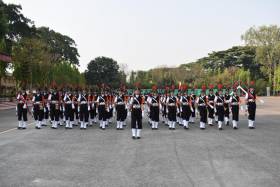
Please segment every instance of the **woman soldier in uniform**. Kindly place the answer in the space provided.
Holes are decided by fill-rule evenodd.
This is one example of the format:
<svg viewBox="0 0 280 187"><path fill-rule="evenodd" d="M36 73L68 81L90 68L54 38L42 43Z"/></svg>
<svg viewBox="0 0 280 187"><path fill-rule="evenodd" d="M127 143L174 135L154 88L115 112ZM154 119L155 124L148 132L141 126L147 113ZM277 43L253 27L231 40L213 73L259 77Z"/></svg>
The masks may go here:
<svg viewBox="0 0 280 187"><path fill-rule="evenodd" d="M208 98L207 96L208 102L208 107L207 105L208 113L208 125L213 126L214 116L215 111L214 108L214 104L215 96L213 92L213 85L210 85L209 88L210 88L209 91Z"/></svg>
<svg viewBox="0 0 280 187"><path fill-rule="evenodd" d="M101 95L99 96L98 97L96 103L97 101L97 107L99 116L100 128L104 130L105 130L106 126L107 114L106 108L107 102L107 98L104 93L104 91L101 91Z"/></svg>
<svg viewBox="0 0 280 187"><path fill-rule="evenodd" d="M119 130L123 130L123 125L126 118L126 111L127 113L126 106L126 101L124 93L122 90L120 90L118 95L119 96L115 97L114 104L117 115L117 125L116 129Z"/></svg>
<svg viewBox="0 0 280 187"><path fill-rule="evenodd" d="M206 108L208 104L207 99L205 92L206 87L204 86L202 86L201 94L200 94L198 98L197 96L196 103L197 103L200 116L200 129L203 130L205 129L205 126L207 122L207 108Z"/></svg>
<svg viewBox="0 0 280 187"><path fill-rule="evenodd" d="M27 99L27 94L25 90L23 89L22 91L18 93L17 98L17 105L16 110L18 118L18 129L26 129L26 124L28 119L27 118L27 101L28 97Z"/></svg>
<svg viewBox="0 0 280 187"><path fill-rule="evenodd" d="M216 96L214 102L215 107L217 111L218 119L218 129L221 130L223 129L222 126L224 119L225 110L224 107L224 98L222 94L222 90L220 87L218 93Z"/></svg>
<svg viewBox="0 0 280 187"><path fill-rule="evenodd" d="M180 106L181 115L183 123L184 129L189 129L189 120L193 110L192 106L192 102L190 96L187 95L187 87L183 85L183 90L184 94L181 96L180 100L180 104L181 108Z"/></svg>
<svg viewBox="0 0 280 187"><path fill-rule="evenodd" d="M248 112L248 125L249 129L253 129L255 128L254 124L256 111L256 95L255 90L252 85L251 86L245 96L246 104L247 102Z"/></svg>
<svg viewBox="0 0 280 187"><path fill-rule="evenodd" d="M154 85L152 89L153 91L152 95L147 99L148 106L149 104L150 106L150 115L152 126L151 125L152 129L153 130L157 130L158 128L159 119L160 103L160 98L157 92L157 87L155 86Z"/></svg>
<svg viewBox="0 0 280 187"><path fill-rule="evenodd" d="M233 129L238 129L239 113L239 107L240 99L236 92L236 88L234 88L233 91L233 93L231 97L230 98L230 105L232 113L232 121Z"/></svg>
<svg viewBox="0 0 280 187"><path fill-rule="evenodd" d="M144 108L143 106L144 100L145 99L140 96L140 90L138 89L136 89L133 96L130 101L131 119L132 137L134 139L140 139L141 137L142 123L142 119L144 116Z"/></svg>
<svg viewBox="0 0 280 187"><path fill-rule="evenodd" d="M171 90L170 95L167 99L166 102L167 108L167 112L169 123L169 129L171 130L175 130L176 118L177 108L177 104L178 102L176 96L174 94L174 90Z"/></svg>

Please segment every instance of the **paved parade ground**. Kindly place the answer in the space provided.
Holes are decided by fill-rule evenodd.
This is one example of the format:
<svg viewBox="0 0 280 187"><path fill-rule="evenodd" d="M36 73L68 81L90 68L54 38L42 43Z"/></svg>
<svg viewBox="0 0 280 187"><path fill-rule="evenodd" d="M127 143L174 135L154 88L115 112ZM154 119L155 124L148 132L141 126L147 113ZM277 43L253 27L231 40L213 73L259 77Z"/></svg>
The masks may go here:
<svg viewBox="0 0 280 187"><path fill-rule="evenodd" d="M100 130L96 125L85 130L74 129L69 131L62 128L53 131L49 126L39 130L34 129L34 124L30 124L26 130L16 130L17 123L14 110L0 110L0 186L49 186L53 187L64 186L115 186L174 186L226 186L239 187L258 186L263 187L267 186L272 187L280 186L280 98L262 98L265 102L263 106L258 105L256 126L256 130L249 130L243 112L241 112L240 129L234 130L230 127L225 127L223 131L218 131L217 126L209 127L203 131L198 128L198 118L195 124L191 125L189 131L179 127L174 131L170 131L166 126L161 124L159 131L152 131L145 120L141 140L131 140L131 132L129 127L122 131L117 131L112 125L105 131Z"/></svg>

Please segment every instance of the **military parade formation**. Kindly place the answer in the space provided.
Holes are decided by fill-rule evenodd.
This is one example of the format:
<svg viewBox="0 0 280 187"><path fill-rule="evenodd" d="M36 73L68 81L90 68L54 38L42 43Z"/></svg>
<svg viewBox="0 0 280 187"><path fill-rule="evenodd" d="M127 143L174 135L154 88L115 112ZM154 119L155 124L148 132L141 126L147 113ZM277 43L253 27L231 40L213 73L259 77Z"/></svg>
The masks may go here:
<svg viewBox="0 0 280 187"><path fill-rule="evenodd" d="M41 129L49 125L53 129L63 128L68 129L72 129L77 125L81 130L85 130L97 123L100 129L104 130L110 126L115 126L117 130L122 130L127 126L126 121L128 117L131 117L131 121L132 139L141 139L142 119L147 116L150 127L153 131L159 129L161 122L167 126L171 130L176 130L176 124L187 130L190 128L189 123L194 124L197 118L199 118L199 128L203 130L216 124L218 130L223 130L224 126L231 126L234 130L238 130L239 112L242 102L240 93L236 92L239 88L242 92L246 115L248 111L248 129L255 129L256 103L257 99L254 88L251 87L246 91L240 86L225 89L220 83L214 93L214 86L210 85L207 92L206 86L202 86L200 94L196 95L195 89L187 89L187 85L182 85L175 95L175 88L166 87L164 93L160 93L157 87L153 86L150 93L141 94L141 90L137 88L131 95L123 88L114 91L110 90L102 89L98 92L90 90L54 89L45 90L39 89L30 92L23 89L17 95L17 104L16 111L18 119L18 129L22 130L27 128L28 114L29 112L35 120L35 129ZM116 123L112 122L116 119Z"/></svg>

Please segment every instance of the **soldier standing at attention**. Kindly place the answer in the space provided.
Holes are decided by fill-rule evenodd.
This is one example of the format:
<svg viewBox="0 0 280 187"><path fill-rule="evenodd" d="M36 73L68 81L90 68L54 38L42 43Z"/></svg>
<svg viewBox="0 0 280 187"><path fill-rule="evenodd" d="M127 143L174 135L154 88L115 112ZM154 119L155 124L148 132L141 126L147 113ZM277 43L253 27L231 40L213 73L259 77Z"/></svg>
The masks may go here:
<svg viewBox="0 0 280 187"><path fill-rule="evenodd" d="M170 95L167 99L166 102L167 108L167 112L169 123L169 129L171 130L175 130L176 121L177 105L177 99L175 95L174 94L174 90L171 90Z"/></svg>
<svg viewBox="0 0 280 187"><path fill-rule="evenodd" d="M255 122L256 106L256 96L255 89L251 86L245 96L245 98L248 108L248 125L249 129L255 129L254 122Z"/></svg>
<svg viewBox="0 0 280 187"><path fill-rule="evenodd" d="M218 120L218 129L221 130L223 129L222 126L224 119L224 115L225 111L224 106L224 98L222 94L222 89L219 89L218 93L215 98L214 102L216 110L217 110Z"/></svg>
<svg viewBox="0 0 280 187"><path fill-rule="evenodd" d="M18 93L17 98L17 105L16 110L18 118L18 129L26 129L27 117L27 94L25 90L22 90L22 91Z"/></svg>
<svg viewBox="0 0 280 187"><path fill-rule="evenodd" d="M236 93L236 88L234 88L233 91L233 93L231 97L230 98L230 105L232 113L232 121L233 129L238 129L239 113L239 107L240 99L239 97Z"/></svg>
<svg viewBox="0 0 280 187"><path fill-rule="evenodd" d="M142 119L144 116L144 108L143 106L144 100L145 99L140 96L140 90L138 89L136 89L133 96L130 101L131 119L132 137L134 139L140 139L141 137L142 123Z"/></svg>
<svg viewBox="0 0 280 187"><path fill-rule="evenodd" d="M33 102L33 106L34 120L36 121L36 125L35 128L37 129L41 129L42 122L44 115L44 100L43 96L40 92L40 90L36 90L38 91L35 91L32 101Z"/></svg>
<svg viewBox="0 0 280 187"><path fill-rule="evenodd" d="M75 107L73 101L73 96L71 92L66 92L63 101L64 99L65 109L65 116L66 124L65 128L67 129L71 129L73 128L74 118L74 110L73 110Z"/></svg>
<svg viewBox="0 0 280 187"><path fill-rule="evenodd" d="M224 106L225 112L224 117L225 125L228 126L229 126L229 121L230 109L229 104L231 95L230 97L229 93L229 89L227 89L225 90L224 101Z"/></svg>
<svg viewBox="0 0 280 187"><path fill-rule="evenodd" d="M205 92L205 88L206 90L205 84L204 86L203 84L201 93L198 98L197 96L196 103L197 103L200 116L200 129L203 130L206 128L205 126L207 122L207 98Z"/></svg>
<svg viewBox="0 0 280 187"><path fill-rule="evenodd" d="M48 98L49 94L47 90L48 89L44 90L43 96L44 98L45 103L44 108L44 115L42 123L42 126L47 126L47 124L49 117L49 105Z"/></svg>
<svg viewBox="0 0 280 187"><path fill-rule="evenodd" d="M185 93L181 96L180 101L180 107L181 105L180 109L183 122L184 129L189 129L189 121L191 114L193 110L192 106L192 102L190 96L187 95L187 91L186 87L183 87L183 92Z"/></svg>
<svg viewBox="0 0 280 187"><path fill-rule="evenodd" d="M157 130L158 128L159 119L160 103L160 98L157 92L157 87L155 86L153 86L153 92L151 96L147 99L147 102L150 106L150 115L152 126L151 125L152 129L153 130Z"/></svg>
<svg viewBox="0 0 280 187"><path fill-rule="evenodd" d="M209 91L208 98L207 96L208 102L208 107L207 105L208 113L208 124L209 126L213 126L214 116L215 111L214 108L214 102L215 96L213 92L213 86L211 85L208 87L210 88Z"/></svg>
<svg viewBox="0 0 280 187"><path fill-rule="evenodd" d="M97 102L97 107L99 116L100 128L104 130L105 130L106 126L106 121L107 119L106 114L107 97L105 97L104 91L101 91L101 95L99 97L98 95Z"/></svg>
<svg viewBox="0 0 280 187"><path fill-rule="evenodd" d="M83 130L83 129L86 130L88 124L89 116L89 111L90 109L88 103L88 96L85 90L83 90L83 92L79 94L79 96L78 100L80 109L79 110L80 124L81 122L80 127L80 129Z"/></svg>
<svg viewBox="0 0 280 187"><path fill-rule="evenodd" d="M121 90L120 90L118 95L119 96L115 97L114 104L117 115L117 125L116 129L119 130L123 130L123 125L126 118L126 102L124 92Z"/></svg>
<svg viewBox="0 0 280 187"><path fill-rule="evenodd" d="M57 128L59 121L60 106L59 101L60 103L60 98L59 94L55 88L54 91L49 95L48 100L50 104L50 116L52 125L51 128L53 129L57 129Z"/></svg>
<svg viewBox="0 0 280 187"><path fill-rule="evenodd" d="M193 112L192 110L192 114L190 118L190 123L195 123L196 112L195 105L196 100L195 89L192 89L191 92L190 97L191 97Z"/></svg>

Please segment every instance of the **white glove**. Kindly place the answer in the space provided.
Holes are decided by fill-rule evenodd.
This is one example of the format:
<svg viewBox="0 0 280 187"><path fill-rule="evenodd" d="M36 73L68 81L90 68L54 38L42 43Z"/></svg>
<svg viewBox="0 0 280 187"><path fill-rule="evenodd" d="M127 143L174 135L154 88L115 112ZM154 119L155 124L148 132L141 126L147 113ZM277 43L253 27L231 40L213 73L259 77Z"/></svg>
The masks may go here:
<svg viewBox="0 0 280 187"><path fill-rule="evenodd" d="M44 114L46 112L46 108L44 106Z"/></svg>
<svg viewBox="0 0 280 187"><path fill-rule="evenodd" d="M215 107L214 110L215 114L217 111L217 109Z"/></svg>
<svg viewBox="0 0 280 187"><path fill-rule="evenodd" d="M194 110L195 109L191 108L191 112L194 112Z"/></svg>
<svg viewBox="0 0 280 187"><path fill-rule="evenodd" d="M80 107L78 107L78 112L80 112Z"/></svg>
<svg viewBox="0 0 280 187"><path fill-rule="evenodd" d="M88 104L88 111L90 111L90 106Z"/></svg>
<svg viewBox="0 0 280 187"><path fill-rule="evenodd" d="M144 117L144 111L142 111L142 117Z"/></svg>
<svg viewBox="0 0 280 187"><path fill-rule="evenodd" d="M96 114L98 114L98 109L96 107Z"/></svg>

